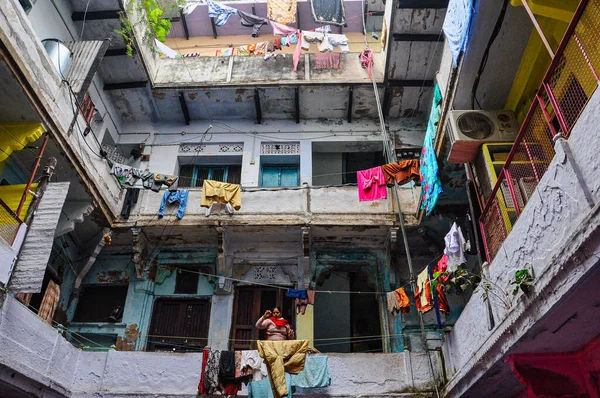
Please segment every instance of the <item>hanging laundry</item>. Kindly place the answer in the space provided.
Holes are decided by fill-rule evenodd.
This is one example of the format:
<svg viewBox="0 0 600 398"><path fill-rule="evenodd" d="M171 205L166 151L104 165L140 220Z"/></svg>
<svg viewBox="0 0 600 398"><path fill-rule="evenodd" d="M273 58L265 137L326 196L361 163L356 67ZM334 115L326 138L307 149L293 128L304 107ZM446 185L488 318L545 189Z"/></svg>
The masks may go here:
<svg viewBox="0 0 600 398"><path fill-rule="evenodd" d="M284 373L297 374L304 369L306 354L311 350L308 340L297 340L271 341L259 340L257 343L260 356L265 360L269 373L269 377L274 397L279 398L287 395L292 391L288 389Z"/></svg>
<svg viewBox="0 0 600 398"><path fill-rule="evenodd" d="M186 58L193 57L199 57L202 55L199 53L191 53L187 54L183 54L182 57Z"/></svg>
<svg viewBox="0 0 600 398"><path fill-rule="evenodd" d="M184 0L186 1L182 4L178 4L181 9L181 10L184 15L188 15L192 13L198 5L204 4L206 2L203 0Z"/></svg>
<svg viewBox="0 0 600 398"><path fill-rule="evenodd" d="M473 13L473 8L471 0L450 0L447 9L442 29L444 33L452 56L454 67L457 67L458 59L462 51L466 51L468 45L471 21Z"/></svg>
<svg viewBox="0 0 600 398"><path fill-rule="evenodd" d="M297 0L267 0L267 18L270 20L280 24L290 24L296 22Z"/></svg>
<svg viewBox="0 0 600 398"><path fill-rule="evenodd" d="M235 378L236 373L235 364L235 351L221 351L221 355L219 363L219 377L218 375L220 381L226 379L231 379Z"/></svg>
<svg viewBox="0 0 600 398"><path fill-rule="evenodd" d="M248 398L274 398L274 396L270 381L269 379L266 379L258 381L254 381L248 384ZM291 375L285 372L285 381L288 393L284 398L292 398L292 392Z"/></svg>
<svg viewBox="0 0 600 398"><path fill-rule="evenodd" d="M164 174L154 173L153 178L151 190L157 192L159 192L162 185L164 185L168 187L170 187L177 181L178 177L173 175L168 175Z"/></svg>
<svg viewBox="0 0 600 398"><path fill-rule="evenodd" d="M213 202L221 203L224 204L229 203L235 210L239 210L241 207L241 188L239 184L232 184L209 180L204 180L202 189L201 206L209 209Z"/></svg>
<svg viewBox="0 0 600 398"><path fill-rule="evenodd" d="M434 90L434 97L429 119L420 161L420 169L422 185L421 202L421 209L426 210L426 215L430 215L435 207L442 192L442 186L439 177L439 168L435 152L434 143L435 135L437 131L437 126L440 119L440 115L439 106L442 100L441 92L437 83Z"/></svg>
<svg viewBox="0 0 600 398"><path fill-rule="evenodd" d="M315 64L315 69L340 69L340 61L341 53L318 53L314 54Z"/></svg>
<svg viewBox="0 0 600 398"><path fill-rule="evenodd" d="M297 33L289 35L288 36L288 44L297 44L300 39L300 32L297 32Z"/></svg>
<svg viewBox="0 0 600 398"><path fill-rule="evenodd" d="M249 50L248 45L243 45L245 46L240 46L235 48L235 53L236 51L237 55L250 55L250 51Z"/></svg>
<svg viewBox="0 0 600 398"><path fill-rule="evenodd" d="M434 270L433 271L434 273L438 272L441 274L446 272L447 270L448 261L448 257L445 253L440 259L437 264ZM438 278L442 283L445 283L450 277L450 275L439 275Z"/></svg>
<svg viewBox="0 0 600 398"><path fill-rule="evenodd" d="M242 369L248 369L252 375L252 381L259 381L268 378L268 372L267 367L264 361L260 356L258 350L242 350L241 353L241 361L240 365ZM267 384L269 385L269 392L270 390L270 384L267 380Z"/></svg>
<svg viewBox="0 0 600 398"><path fill-rule="evenodd" d="M230 47L231 48L229 48L222 50L217 50L216 56L233 56L235 52L235 49Z"/></svg>
<svg viewBox="0 0 600 398"><path fill-rule="evenodd" d="M410 301L403 288L399 288L394 291L386 293L388 311L395 316L401 311L404 315L410 311Z"/></svg>
<svg viewBox="0 0 600 398"><path fill-rule="evenodd" d="M262 26L268 23L267 19L260 17L238 10L238 14L240 17L242 26L252 27L252 37L258 37Z"/></svg>
<svg viewBox="0 0 600 398"><path fill-rule="evenodd" d="M420 183L419 159L413 159L411 160L405 160L387 164L382 166L382 168L386 181L388 187L393 187L395 182L399 185L403 185L411 181L415 181L416 183Z"/></svg>
<svg viewBox="0 0 600 398"><path fill-rule="evenodd" d="M176 216L178 219L182 219L184 217L187 204L187 200L189 192L188 190L168 191L168 190L164 193L158 213L159 218L164 216L165 208L166 204L180 203L178 209Z"/></svg>
<svg viewBox="0 0 600 398"><path fill-rule="evenodd" d="M430 282L428 266L417 276L417 287L414 295L417 311L424 313L429 311L434 308ZM444 291L442 285L438 283L436 286L436 293L439 309L447 313L450 313L449 305Z"/></svg>
<svg viewBox="0 0 600 398"><path fill-rule="evenodd" d="M325 36L323 33L306 31L302 31L302 49L308 51L310 48L310 43L315 43L315 42L319 43L322 42Z"/></svg>
<svg viewBox="0 0 600 398"><path fill-rule="evenodd" d="M357 180L359 201L370 201L382 199L387 199L387 189L385 183L385 179L380 165L371 169L363 170L357 172Z"/></svg>
<svg viewBox="0 0 600 398"><path fill-rule="evenodd" d="M331 24L339 26L344 26L346 23L343 0L309 0L311 13L315 22L322 24Z"/></svg>
<svg viewBox="0 0 600 398"><path fill-rule="evenodd" d="M307 305L314 305L315 295L315 291L313 290L307 290L307 297L306 299L296 298L296 310L297 314L301 314L304 315L306 310Z"/></svg>
<svg viewBox="0 0 600 398"><path fill-rule="evenodd" d="M144 174L145 173L141 169L135 168L132 167L126 175L124 182L124 185L133 186L135 185Z"/></svg>
<svg viewBox="0 0 600 398"><path fill-rule="evenodd" d="M153 180L154 174L155 173L150 172L147 168L142 174L141 178L143 182L143 188L147 189L151 189L153 184L154 178Z"/></svg>
<svg viewBox="0 0 600 398"><path fill-rule="evenodd" d="M232 15L236 14L239 11L235 9L226 5L222 5L218 4L212 0L207 0L208 8L208 16L211 18L215 18L215 26L219 27L224 25Z"/></svg>
<svg viewBox="0 0 600 398"><path fill-rule="evenodd" d="M60 299L60 286L54 282L55 281L50 280L47 287L38 311L38 316L43 320L50 324L52 324L53 317L59 301Z"/></svg>
<svg viewBox="0 0 600 398"><path fill-rule="evenodd" d="M313 30L311 30L315 32L326 33L331 33L331 26L329 25L326 25L316 28Z"/></svg>
<svg viewBox="0 0 600 398"><path fill-rule="evenodd" d="M133 206L137 203L139 195L140 189L128 188L126 190L126 194L124 200L123 207L122 205L121 215L124 219L128 219Z"/></svg>
<svg viewBox="0 0 600 398"><path fill-rule="evenodd" d="M302 34L298 32L297 37L297 41L295 50L293 54L293 67L294 65L293 71L297 73L297 69L300 58L302 54L302 49L301 45L302 39Z"/></svg>
<svg viewBox="0 0 600 398"><path fill-rule="evenodd" d="M110 173L114 175L117 179L119 183L119 184L123 185L131 169L131 166L124 165L119 163L113 163Z"/></svg>
<svg viewBox="0 0 600 398"><path fill-rule="evenodd" d="M273 30L273 34L277 36L287 36L295 33L299 30L297 28L289 27L280 23L278 23L273 20L269 20L269 22Z"/></svg>
<svg viewBox="0 0 600 398"><path fill-rule="evenodd" d="M350 51L348 43L348 39L346 35L340 34L329 34L328 32L327 37L330 45L334 48L340 47L341 52L344 53L349 53Z"/></svg>
<svg viewBox="0 0 600 398"><path fill-rule="evenodd" d="M455 222L448 233L444 238L445 244L444 254L447 256L447 266L449 271L454 272L459 265L466 263L466 259L464 255L464 251L466 242L461 229Z"/></svg>
<svg viewBox="0 0 600 398"><path fill-rule="evenodd" d="M299 373L299 374L291 376L291 382L293 387L308 388L321 388L330 386L331 382L331 379L328 368L328 357L324 355L306 355L304 370Z"/></svg>
<svg viewBox="0 0 600 398"><path fill-rule="evenodd" d="M155 39L155 44L159 52L163 54L168 58L174 59L177 55L177 52L158 40L159 39Z"/></svg>
<svg viewBox="0 0 600 398"><path fill-rule="evenodd" d="M264 41L256 44L256 48L254 52L254 55L264 55L267 53L268 47L268 41Z"/></svg>

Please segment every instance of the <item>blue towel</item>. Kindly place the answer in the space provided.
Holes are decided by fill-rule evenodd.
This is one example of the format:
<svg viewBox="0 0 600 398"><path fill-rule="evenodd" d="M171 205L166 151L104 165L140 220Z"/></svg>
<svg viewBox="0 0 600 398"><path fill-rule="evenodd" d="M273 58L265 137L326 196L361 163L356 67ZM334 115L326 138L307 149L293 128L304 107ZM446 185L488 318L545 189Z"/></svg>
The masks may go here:
<svg viewBox="0 0 600 398"><path fill-rule="evenodd" d="M297 375L291 375L292 386L303 388L311 388L326 387L330 385L331 381L328 369L328 356L323 356L307 355L306 357L304 370Z"/></svg>
<svg viewBox="0 0 600 398"><path fill-rule="evenodd" d="M208 10L208 16L215 19L215 26L223 26L228 20L231 15L237 14L237 10L231 7L225 5L221 5L216 3L212 0L207 0Z"/></svg>
<svg viewBox="0 0 600 398"><path fill-rule="evenodd" d="M292 289L288 289L286 293L286 296L291 298L295 298L304 299L304 300L308 299L307 292L306 290L300 290Z"/></svg>
<svg viewBox="0 0 600 398"><path fill-rule="evenodd" d="M472 0L450 0L443 25L443 30L449 46L452 56L454 65L456 68L460 52L466 50L468 43L470 30L470 26L473 14Z"/></svg>
<svg viewBox="0 0 600 398"><path fill-rule="evenodd" d="M274 398L269 378L264 379L259 381L248 383L248 398L252 397L257 398ZM285 397L292 398L292 386L290 374L285 373L286 382L288 393L289 394Z"/></svg>
<svg viewBox="0 0 600 398"><path fill-rule="evenodd" d="M430 215L436 205L439 198L442 192L442 186L439 177L439 169L435 152L434 144L434 140L440 118L439 106L442 101L442 96L438 85L435 85L434 96L430 116L420 160L420 170L422 181L422 198L421 209L426 210L426 215Z"/></svg>

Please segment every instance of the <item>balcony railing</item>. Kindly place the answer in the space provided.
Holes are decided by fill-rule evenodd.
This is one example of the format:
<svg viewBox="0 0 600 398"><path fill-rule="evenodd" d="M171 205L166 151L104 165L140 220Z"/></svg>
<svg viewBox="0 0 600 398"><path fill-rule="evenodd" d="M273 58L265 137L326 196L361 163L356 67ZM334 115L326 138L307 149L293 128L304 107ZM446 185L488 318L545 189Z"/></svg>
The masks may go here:
<svg viewBox="0 0 600 398"><path fill-rule="evenodd" d="M23 223L20 219L9 207L5 202L0 199L0 237L11 247L19 229L20 225Z"/></svg>
<svg viewBox="0 0 600 398"><path fill-rule="evenodd" d="M487 258L491 262L511 230L547 169L555 153L553 141L553 137L560 133L567 138L580 115L598 85L600 68L600 2L596 0L582 0L579 5L551 64L545 76L490 196L480 218L480 226Z"/></svg>

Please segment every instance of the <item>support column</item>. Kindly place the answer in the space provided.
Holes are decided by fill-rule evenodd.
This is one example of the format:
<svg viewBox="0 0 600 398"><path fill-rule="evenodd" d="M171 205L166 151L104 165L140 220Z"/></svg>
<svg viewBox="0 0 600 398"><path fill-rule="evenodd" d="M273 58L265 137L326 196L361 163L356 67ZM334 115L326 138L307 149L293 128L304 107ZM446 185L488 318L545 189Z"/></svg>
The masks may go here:
<svg viewBox="0 0 600 398"><path fill-rule="evenodd" d="M298 286L299 289L306 289L309 287L310 279L310 227L303 227L302 230L303 255L299 259L298 267L299 271ZM313 305L308 305L304 315L298 314L296 318L296 339L310 340L310 345L312 346L314 342L314 309Z"/></svg>

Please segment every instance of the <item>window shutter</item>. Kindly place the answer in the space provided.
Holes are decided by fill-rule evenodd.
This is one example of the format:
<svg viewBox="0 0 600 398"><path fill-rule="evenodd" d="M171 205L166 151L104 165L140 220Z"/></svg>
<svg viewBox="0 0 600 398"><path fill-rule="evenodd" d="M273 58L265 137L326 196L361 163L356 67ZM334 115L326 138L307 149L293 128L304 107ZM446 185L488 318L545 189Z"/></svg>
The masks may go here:
<svg viewBox="0 0 600 398"><path fill-rule="evenodd" d="M202 187L204 179L209 179L209 176L210 168L204 167L198 167L197 170L196 185L194 186L201 187Z"/></svg>
<svg viewBox="0 0 600 398"><path fill-rule="evenodd" d="M181 165L179 171L178 187L184 188L193 187L192 181L194 166L192 165Z"/></svg>
<svg viewBox="0 0 600 398"><path fill-rule="evenodd" d="M232 166L228 166L228 169L227 182L233 184L240 184L241 182L241 166L239 165L234 165Z"/></svg>

